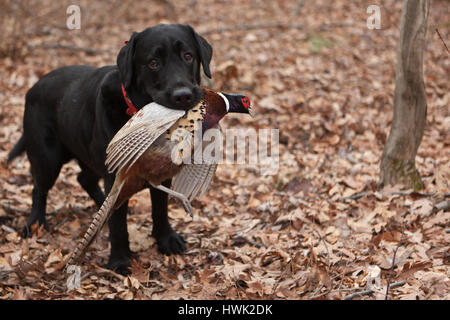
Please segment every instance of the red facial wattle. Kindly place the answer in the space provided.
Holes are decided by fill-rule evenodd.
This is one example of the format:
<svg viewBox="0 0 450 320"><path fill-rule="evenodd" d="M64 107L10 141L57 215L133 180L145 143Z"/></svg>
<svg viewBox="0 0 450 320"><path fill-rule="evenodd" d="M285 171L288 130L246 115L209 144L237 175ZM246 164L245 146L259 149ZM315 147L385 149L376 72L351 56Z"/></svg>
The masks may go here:
<svg viewBox="0 0 450 320"><path fill-rule="evenodd" d="M250 99L248 97L244 97L240 99L242 100L241 101L243 105L246 109L249 109L250 107Z"/></svg>

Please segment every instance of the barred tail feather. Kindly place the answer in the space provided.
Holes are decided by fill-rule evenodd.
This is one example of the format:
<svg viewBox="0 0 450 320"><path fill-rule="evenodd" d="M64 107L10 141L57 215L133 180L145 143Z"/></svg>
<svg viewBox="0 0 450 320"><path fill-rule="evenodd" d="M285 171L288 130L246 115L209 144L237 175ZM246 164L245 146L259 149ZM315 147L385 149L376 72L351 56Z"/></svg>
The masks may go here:
<svg viewBox="0 0 450 320"><path fill-rule="evenodd" d="M73 253L66 264L66 266L77 264L79 260L83 257L87 249L94 240L99 233L102 228L108 220L113 210L116 201L119 195L121 190L124 183L123 180L120 184L116 183L121 180L116 176L116 180L110 192L99 210L94 217L90 225L85 234L81 240L78 244Z"/></svg>

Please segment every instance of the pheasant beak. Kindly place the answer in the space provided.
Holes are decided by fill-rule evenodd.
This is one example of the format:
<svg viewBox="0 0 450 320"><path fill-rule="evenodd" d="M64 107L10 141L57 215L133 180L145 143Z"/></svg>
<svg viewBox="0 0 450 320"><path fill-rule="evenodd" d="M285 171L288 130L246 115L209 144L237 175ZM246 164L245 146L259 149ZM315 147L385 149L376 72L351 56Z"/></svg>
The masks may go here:
<svg viewBox="0 0 450 320"><path fill-rule="evenodd" d="M251 105L249 105L248 110L249 115L253 118L255 118L256 114L254 110Z"/></svg>
<svg viewBox="0 0 450 320"><path fill-rule="evenodd" d="M255 113L253 109L249 109L249 115L253 118L255 118L256 114L255 116Z"/></svg>

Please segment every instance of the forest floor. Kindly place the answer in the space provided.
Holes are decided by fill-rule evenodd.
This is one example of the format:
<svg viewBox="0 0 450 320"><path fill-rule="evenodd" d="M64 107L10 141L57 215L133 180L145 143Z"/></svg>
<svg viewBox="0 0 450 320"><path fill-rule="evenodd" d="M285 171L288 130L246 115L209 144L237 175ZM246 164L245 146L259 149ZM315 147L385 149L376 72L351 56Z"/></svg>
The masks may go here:
<svg viewBox="0 0 450 320"><path fill-rule="evenodd" d="M156 1L151 6L135 1L79 1L82 11L81 31L65 29L67 0L40 7L39 1L28 0L23 8L4 10L7 36L2 46L14 46L14 57L9 50L0 59L0 299L384 299L411 299L450 299L450 212L432 210L435 204L444 200L450 191L450 94L449 85L450 57L435 29L449 45L448 1L434 0L431 5L424 66L428 106L427 127L415 162L426 187L418 193L395 186L381 190L377 189L380 159L392 119L395 67L402 1L387 0L381 7L381 30L368 30L366 8L374 1L308 1L296 12L297 1L228 0L216 1L196 0L166 1ZM131 276L125 277L105 269L109 251L107 227L89 250L83 262L81 288L68 291L61 261L71 253L97 208L77 182L78 164L73 161L65 165L48 197L47 214L50 232L39 229L31 239L21 239L20 234L31 207L32 180L26 156L18 157L8 168L5 161L8 153L21 136L25 92L44 74L57 67L73 64L103 65L114 64L118 52L131 33L161 22L190 24L211 43L214 49L212 68L215 89L248 94L254 105L257 118L247 119L230 115L223 122L223 127L280 129L280 167L276 175L262 176L257 168L246 165L220 165L208 194L194 202L195 216L193 221L175 201L169 205L172 227L186 238L188 250L185 254L167 257L159 253L152 237L151 204L147 190L132 197L128 225L133 258Z"/></svg>

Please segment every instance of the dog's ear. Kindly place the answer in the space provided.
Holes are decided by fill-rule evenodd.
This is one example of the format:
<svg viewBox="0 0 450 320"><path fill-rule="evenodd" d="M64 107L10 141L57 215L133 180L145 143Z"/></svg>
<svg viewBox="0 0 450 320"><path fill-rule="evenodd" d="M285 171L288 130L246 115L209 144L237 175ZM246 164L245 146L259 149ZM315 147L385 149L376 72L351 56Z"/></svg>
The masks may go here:
<svg viewBox="0 0 450 320"><path fill-rule="evenodd" d="M117 65L119 70L122 83L127 90L131 85L133 75L134 65L133 63L134 59L135 48L136 40L138 33L134 31L130 39L122 48L119 53L117 57Z"/></svg>
<svg viewBox="0 0 450 320"><path fill-rule="evenodd" d="M209 78L211 78L211 74L209 66L212 58L213 52L213 50L211 46L204 38L194 31L194 30L191 26L187 25L186 25L190 30L191 31L196 42L198 51L205 75Z"/></svg>

